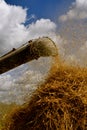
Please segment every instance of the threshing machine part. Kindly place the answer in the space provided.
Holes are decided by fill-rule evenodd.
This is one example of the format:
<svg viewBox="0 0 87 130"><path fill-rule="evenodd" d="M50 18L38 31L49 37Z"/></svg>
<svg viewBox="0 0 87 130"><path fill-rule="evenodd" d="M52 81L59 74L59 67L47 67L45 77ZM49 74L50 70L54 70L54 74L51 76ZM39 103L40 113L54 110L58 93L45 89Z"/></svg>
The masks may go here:
<svg viewBox="0 0 87 130"><path fill-rule="evenodd" d="M50 38L46 37L41 37L43 38L40 38L32 40L29 41L20 47L16 49L14 47L11 51L4 55L0 57L0 74L4 73L20 65L28 62L32 60L37 59L40 57L43 57L54 56L58 54L57 48L55 44Z"/></svg>

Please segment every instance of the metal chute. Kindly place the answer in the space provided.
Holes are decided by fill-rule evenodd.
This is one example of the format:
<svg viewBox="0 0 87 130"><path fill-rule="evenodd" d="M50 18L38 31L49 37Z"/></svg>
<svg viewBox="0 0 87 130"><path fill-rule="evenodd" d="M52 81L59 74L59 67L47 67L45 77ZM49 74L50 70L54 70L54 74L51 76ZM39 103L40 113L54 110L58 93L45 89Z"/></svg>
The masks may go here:
<svg viewBox="0 0 87 130"><path fill-rule="evenodd" d="M4 73L20 65L35 59L39 59L37 58L42 57L54 56L58 54L57 48L55 44L51 39L47 37L42 37L44 38L40 38L32 40L29 41L20 47L16 49L14 48L9 52L1 57L0 58L0 74Z"/></svg>

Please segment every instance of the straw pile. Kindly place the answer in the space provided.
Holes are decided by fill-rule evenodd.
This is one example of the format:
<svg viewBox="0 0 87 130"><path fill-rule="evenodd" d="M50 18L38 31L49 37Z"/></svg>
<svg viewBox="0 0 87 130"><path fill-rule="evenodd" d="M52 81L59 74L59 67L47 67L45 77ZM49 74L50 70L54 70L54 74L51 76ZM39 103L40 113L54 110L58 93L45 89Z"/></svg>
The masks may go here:
<svg viewBox="0 0 87 130"><path fill-rule="evenodd" d="M52 72L51 73L44 84L43 84L38 88L29 101L19 108L13 111L9 117L8 117L4 130L86 130L87 126L86 118L87 100L87 68L80 68L72 67L62 64L64 65L60 65L56 66L54 65L50 72Z"/></svg>

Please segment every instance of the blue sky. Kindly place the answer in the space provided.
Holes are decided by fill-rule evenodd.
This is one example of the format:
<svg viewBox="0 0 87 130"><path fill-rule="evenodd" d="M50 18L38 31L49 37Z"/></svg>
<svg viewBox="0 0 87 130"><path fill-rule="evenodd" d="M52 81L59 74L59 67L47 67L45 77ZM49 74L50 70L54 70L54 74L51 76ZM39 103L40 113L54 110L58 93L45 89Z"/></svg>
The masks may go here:
<svg viewBox="0 0 87 130"><path fill-rule="evenodd" d="M17 5L19 5L23 7L24 8L28 8L28 17L30 17L30 15L34 14L36 17L36 19L45 18L47 19L48 18L52 20L53 21L58 22L58 17L66 12L68 11L66 10L69 10L70 5L71 7L72 2L76 1L74 0L5 0L8 4Z"/></svg>

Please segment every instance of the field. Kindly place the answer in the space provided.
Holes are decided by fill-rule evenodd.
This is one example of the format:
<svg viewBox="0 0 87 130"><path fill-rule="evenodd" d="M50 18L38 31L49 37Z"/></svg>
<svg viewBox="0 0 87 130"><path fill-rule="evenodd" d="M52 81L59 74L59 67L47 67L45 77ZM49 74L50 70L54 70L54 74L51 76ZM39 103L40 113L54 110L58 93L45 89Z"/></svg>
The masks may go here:
<svg viewBox="0 0 87 130"><path fill-rule="evenodd" d="M8 104L0 103L0 130L1 130L4 125L4 120L5 122L6 116L9 112L10 114L11 109L13 109L13 108L18 106L14 103L15 104Z"/></svg>

